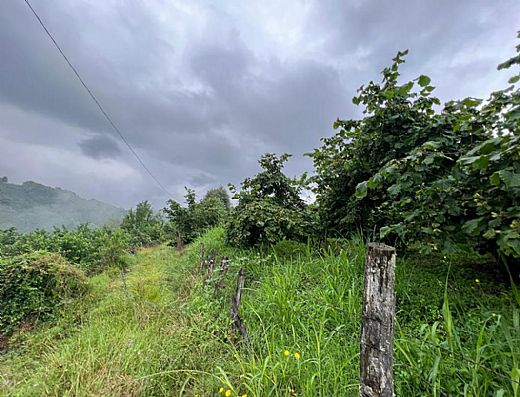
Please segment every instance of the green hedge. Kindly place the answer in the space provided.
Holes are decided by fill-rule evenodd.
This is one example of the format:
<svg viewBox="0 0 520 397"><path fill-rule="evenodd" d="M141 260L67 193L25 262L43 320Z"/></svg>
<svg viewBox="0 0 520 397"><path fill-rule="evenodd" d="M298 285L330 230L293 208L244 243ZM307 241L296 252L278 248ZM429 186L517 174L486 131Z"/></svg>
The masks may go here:
<svg viewBox="0 0 520 397"><path fill-rule="evenodd" d="M72 298L82 295L87 289L86 277L83 272L69 263L61 255L40 251L21 255L8 258L0 258L0 314L0 334L7 334L12 332L21 321L33 322L40 319L44 319L52 315L56 308L69 302Z"/></svg>

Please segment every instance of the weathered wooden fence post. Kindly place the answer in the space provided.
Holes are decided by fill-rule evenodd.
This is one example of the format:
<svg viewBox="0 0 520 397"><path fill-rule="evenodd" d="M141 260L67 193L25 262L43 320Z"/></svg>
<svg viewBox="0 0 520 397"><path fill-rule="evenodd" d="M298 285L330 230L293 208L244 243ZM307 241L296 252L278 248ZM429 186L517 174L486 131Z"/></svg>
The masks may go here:
<svg viewBox="0 0 520 397"><path fill-rule="evenodd" d="M239 314L239 311L241 300L242 291L244 287L245 279L245 272L244 268L240 268L238 274L236 294L231 297L231 303L230 312L231 318L233 322L233 326L234 330L240 332L241 336L248 346L249 344L249 337L247 331L243 322Z"/></svg>
<svg viewBox="0 0 520 397"><path fill-rule="evenodd" d="M360 361L360 397L393 397L394 393L393 370L393 365L395 301L395 265L396 257L395 248L384 244L376 243L369 243L365 262L363 303L361 324Z"/></svg>
<svg viewBox="0 0 520 397"><path fill-rule="evenodd" d="M176 239L176 248L179 252L183 250L184 246L183 242L179 233L178 232Z"/></svg>
<svg viewBox="0 0 520 397"><path fill-rule="evenodd" d="M204 266L204 245L201 241L200 246L200 262L199 266L200 268L200 272L202 273Z"/></svg>
<svg viewBox="0 0 520 397"><path fill-rule="evenodd" d="M219 292L217 291L225 287L225 279L229 266L229 258L226 256L222 256L221 259L220 271L218 280L215 283L215 292Z"/></svg>
<svg viewBox="0 0 520 397"><path fill-rule="evenodd" d="M206 282L209 282L213 274L215 264L216 254L214 250L212 250L210 254L207 270Z"/></svg>

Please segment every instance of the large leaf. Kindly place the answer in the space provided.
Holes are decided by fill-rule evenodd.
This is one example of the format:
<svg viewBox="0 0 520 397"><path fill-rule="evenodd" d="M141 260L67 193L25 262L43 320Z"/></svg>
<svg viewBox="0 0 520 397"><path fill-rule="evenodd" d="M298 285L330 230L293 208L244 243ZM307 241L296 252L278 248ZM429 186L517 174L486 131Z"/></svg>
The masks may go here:
<svg viewBox="0 0 520 397"><path fill-rule="evenodd" d="M507 188L518 187L520 187L520 174L512 172L508 170L501 170L496 172L491 176L493 177L496 173L505 184Z"/></svg>
<svg viewBox="0 0 520 397"><path fill-rule="evenodd" d="M480 223L483 219L482 217L470 220L464 223L463 227L462 225L462 230L467 234L471 236L475 236L478 235Z"/></svg>
<svg viewBox="0 0 520 397"><path fill-rule="evenodd" d="M418 79L418 83L421 87L425 87L426 86L431 82L431 78L425 75L421 75Z"/></svg>
<svg viewBox="0 0 520 397"><path fill-rule="evenodd" d="M365 181L360 183L356 186L355 195L357 199L361 199L367 196L367 185L368 181Z"/></svg>

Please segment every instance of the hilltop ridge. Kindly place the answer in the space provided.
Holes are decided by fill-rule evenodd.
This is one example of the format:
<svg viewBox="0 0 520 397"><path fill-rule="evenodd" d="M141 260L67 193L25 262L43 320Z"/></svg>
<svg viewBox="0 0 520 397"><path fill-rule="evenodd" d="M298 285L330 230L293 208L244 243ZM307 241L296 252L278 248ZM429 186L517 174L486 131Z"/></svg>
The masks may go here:
<svg viewBox="0 0 520 397"><path fill-rule="evenodd" d="M1 177L0 182L0 228L7 228L14 227L20 231L31 231L39 228L51 229L55 226L74 227L82 223L88 223L94 226L101 226L108 223L119 223L125 214L125 210L109 204L93 199L85 199L73 192L57 187L51 187L32 181L26 181L20 185L8 182L7 177Z"/></svg>

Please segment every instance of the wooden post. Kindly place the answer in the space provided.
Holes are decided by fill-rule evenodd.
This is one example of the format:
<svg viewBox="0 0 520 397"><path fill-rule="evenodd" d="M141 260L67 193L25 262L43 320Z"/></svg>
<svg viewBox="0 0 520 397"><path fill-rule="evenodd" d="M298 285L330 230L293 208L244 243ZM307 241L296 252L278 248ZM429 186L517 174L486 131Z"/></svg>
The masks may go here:
<svg viewBox="0 0 520 397"><path fill-rule="evenodd" d="M363 304L361 324L360 361L360 397L394 397L393 370L393 365L395 302L395 263L396 259L395 248L384 244L376 243L369 243L365 262Z"/></svg>
<svg viewBox="0 0 520 397"><path fill-rule="evenodd" d="M180 234L178 232L176 239L176 248L178 252L182 251L184 247Z"/></svg>
<svg viewBox="0 0 520 397"><path fill-rule="evenodd" d="M210 255L207 272L206 281L206 282L210 281L211 278L213 274L215 264L216 254L214 250L212 250L210 254Z"/></svg>
<svg viewBox="0 0 520 397"><path fill-rule="evenodd" d="M200 246L200 262L199 266L200 268L200 272L202 273L204 266L204 245L201 241Z"/></svg>
<svg viewBox="0 0 520 397"><path fill-rule="evenodd" d="M241 335L244 341L249 345L249 338L245 326L240 317L239 313L239 309L241 300L241 296L245 281L245 272L244 268L240 268L239 273L238 271L237 287L235 295L231 297L231 303L230 314L233 321L233 326L234 330L240 332Z"/></svg>
<svg viewBox="0 0 520 397"><path fill-rule="evenodd" d="M219 278L216 282L215 285L215 291L216 293L219 289L223 289L225 286L225 279L229 266L229 259L226 255L221 257L221 262Z"/></svg>

